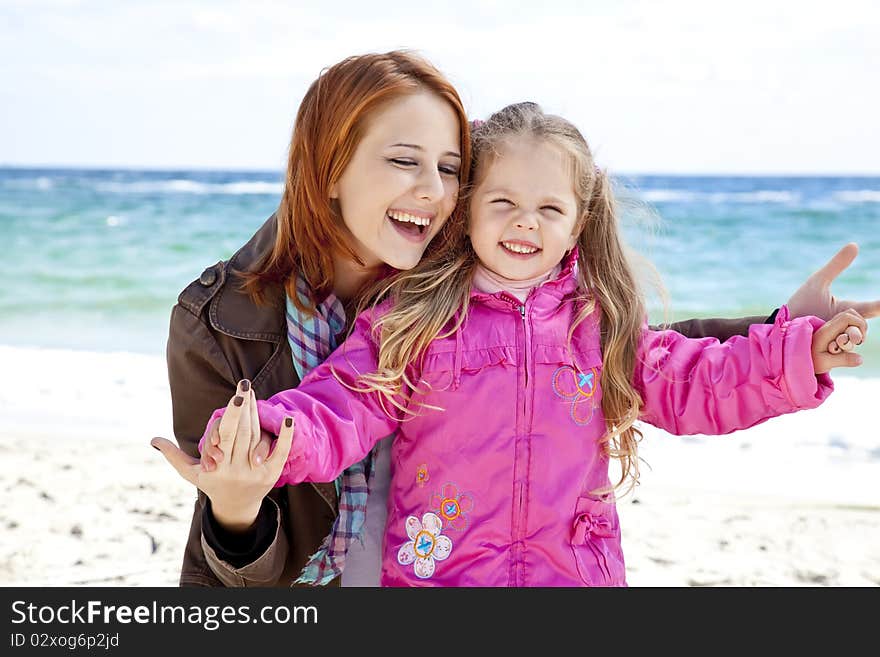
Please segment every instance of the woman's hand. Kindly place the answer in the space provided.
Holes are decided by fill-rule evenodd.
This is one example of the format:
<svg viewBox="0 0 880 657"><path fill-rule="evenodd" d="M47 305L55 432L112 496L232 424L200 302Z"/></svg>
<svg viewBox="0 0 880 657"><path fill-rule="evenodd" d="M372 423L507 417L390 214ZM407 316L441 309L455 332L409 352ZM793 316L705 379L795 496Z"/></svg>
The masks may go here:
<svg viewBox="0 0 880 657"><path fill-rule="evenodd" d="M796 317L812 315L827 321L848 309L854 309L862 318L871 318L880 316L880 300L870 301L854 301L838 299L831 292L831 285L835 278L839 275L851 264L858 254L858 247L856 243L848 243L820 269L811 275L795 292L787 302L791 316Z"/></svg>
<svg viewBox="0 0 880 657"><path fill-rule="evenodd" d="M232 397L222 418L212 426L211 431L217 432L220 452L230 456L217 463L212 470L207 470L200 461L189 456L165 438L154 438L151 442L182 477L202 490L211 500L214 518L228 531L244 531L251 527L257 516L263 499L279 478L291 447L293 434L293 424L290 418L284 423L273 451L258 464L256 457L261 434L255 396L249 382L245 380L239 382L236 394ZM205 441L205 447L210 443L210 439Z"/></svg>
<svg viewBox="0 0 880 657"><path fill-rule="evenodd" d="M867 332L867 323L863 317L853 309L849 309L838 314L820 328L814 332L812 342L812 355L815 374L823 374L836 367L855 367L861 365L862 359L860 355L851 352L854 347L862 342Z"/></svg>
<svg viewBox="0 0 880 657"><path fill-rule="evenodd" d="M200 463L206 471L212 471L216 469L218 463L223 460L224 455L219 446L220 442L219 427L219 423L215 422L212 426L208 436L203 444L200 459ZM261 429L260 439L259 442L252 452L252 460L255 465L263 463L270 453L273 444L277 437L273 434Z"/></svg>

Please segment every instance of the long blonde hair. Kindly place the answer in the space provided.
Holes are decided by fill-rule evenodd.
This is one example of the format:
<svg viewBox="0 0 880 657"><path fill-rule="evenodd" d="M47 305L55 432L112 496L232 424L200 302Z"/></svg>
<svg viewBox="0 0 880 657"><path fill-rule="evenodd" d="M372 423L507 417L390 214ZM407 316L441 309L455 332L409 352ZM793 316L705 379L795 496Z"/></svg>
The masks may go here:
<svg viewBox="0 0 880 657"><path fill-rule="evenodd" d="M634 426L643 402L632 384L640 335L646 315L645 304L621 241L611 181L595 164L587 142L574 125L561 117L545 114L537 104L528 102L510 105L472 126L472 185L476 185L505 140L520 137L538 138L556 146L571 159L579 215L576 226L580 296L575 300L577 311L568 335L570 341L578 325L595 312L597 301L601 312L601 340L603 363L601 378L603 411L608 429L600 441L605 455L620 460L621 474L614 489L629 480L634 487L639 475L637 448L642 433ZM373 300L391 298L390 310L373 326L379 346L378 371L359 378L365 390L376 391L404 414L414 414L406 405L420 388L418 362L434 339L449 336L459 329L467 316L472 276L477 259L466 233L465 210L470 189L464 189L459 206L419 265L377 284L371 294Z"/></svg>

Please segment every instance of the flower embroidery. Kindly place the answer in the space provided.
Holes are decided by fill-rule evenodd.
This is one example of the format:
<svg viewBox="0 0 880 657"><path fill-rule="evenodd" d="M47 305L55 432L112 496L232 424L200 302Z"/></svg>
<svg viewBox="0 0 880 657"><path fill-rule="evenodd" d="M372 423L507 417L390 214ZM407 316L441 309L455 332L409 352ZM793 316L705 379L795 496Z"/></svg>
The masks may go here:
<svg viewBox="0 0 880 657"><path fill-rule="evenodd" d="M468 513L473 510L474 504L473 497L467 492L459 493L456 485L452 483L445 483L439 492L435 492L431 499L431 508L436 510L444 521L447 528L462 531L469 525Z"/></svg>
<svg viewBox="0 0 880 657"><path fill-rule="evenodd" d="M434 574L436 561L443 561L450 556L452 548L452 540L441 534L443 523L436 514L428 512L424 514L421 521L415 516L409 516L406 520L405 526L407 535L410 540L399 548L397 558L399 563L403 565L414 564L414 572L418 578L425 579L429 578Z"/></svg>
<svg viewBox="0 0 880 657"><path fill-rule="evenodd" d="M552 379L552 386L556 395L567 401L571 401L570 416L575 423L582 426L589 424L593 416L595 405L592 399L598 383L598 374L595 368L591 368L587 373L577 371L573 366L565 365L558 368L554 373Z"/></svg>
<svg viewBox="0 0 880 657"><path fill-rule="evenodd" d="M419 464L416 475L416 483L419 488L424 487L424 486L430 478L428 471L427 464Z"/></svg>

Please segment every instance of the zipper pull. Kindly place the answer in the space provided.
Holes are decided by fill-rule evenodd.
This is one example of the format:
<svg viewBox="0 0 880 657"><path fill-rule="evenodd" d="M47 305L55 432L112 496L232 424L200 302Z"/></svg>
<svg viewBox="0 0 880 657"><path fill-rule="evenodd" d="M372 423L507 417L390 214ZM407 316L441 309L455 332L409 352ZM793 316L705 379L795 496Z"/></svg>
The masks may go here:
<svg viewBox="0 0 880 657"><path fill-rule="evenodd" d="M525 305L520 305L519 308L522 319L525 320L525 316L526 312Z"/></svg>

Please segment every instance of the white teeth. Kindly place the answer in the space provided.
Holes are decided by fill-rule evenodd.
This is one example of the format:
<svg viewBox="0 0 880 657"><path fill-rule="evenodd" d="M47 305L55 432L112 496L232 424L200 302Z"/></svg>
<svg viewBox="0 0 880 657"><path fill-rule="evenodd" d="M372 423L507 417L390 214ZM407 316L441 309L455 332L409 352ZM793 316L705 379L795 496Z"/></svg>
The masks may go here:
<svg viewBox="0 0 880 657"><path fill-rule="evenodd" d="M414 223L414 224L422 226L427 226L431 223L429 218L416 217L407 213L396 211L388 211L388 216L398 221Z"/></svg>
<svg viewBox="0 0 880 657"><path fill-rule="evenodd" d="M502 245L506 248L514 252L524 254L529 254L537 252L539 249L536 247L528 247L520 244L516 244L508 242L502 242Z"/></svg>

